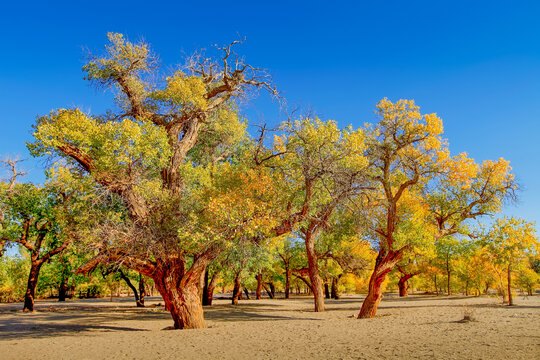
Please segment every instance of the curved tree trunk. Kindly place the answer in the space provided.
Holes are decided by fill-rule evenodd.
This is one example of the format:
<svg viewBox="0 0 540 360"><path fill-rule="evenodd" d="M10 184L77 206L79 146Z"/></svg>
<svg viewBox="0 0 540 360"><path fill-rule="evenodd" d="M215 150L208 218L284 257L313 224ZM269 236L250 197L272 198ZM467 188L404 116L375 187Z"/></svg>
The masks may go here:
<svg viewBox="0 0 540 360"><path fill-rule="evenodd" d="M408 280L415 276L415 274L410 274L402 273L402 275L399 280L398 282L399 294L400 297L404 297L408 296L408 288L409 290Z"/></svg>
<svg viewBox="0 0 540 360"><path fill-rule="evenodd" d="M121 278L125 281L129 288L133 291L136 304L137 307L144 307L144 304L140 302L140 299L139 294L135 286L131 283L130 279L126 276L122 270L119 270L118 273L119 273Z"/></svg>
<svg viewBox="0 0 540 360"><path fill-rule="evenodd" d="M27 284L27 289L25 295L23 310L29 312L33 312L34 310L35 291L36 289L40 271L41 265L42 267L42 262L36 261L33 260L31 266Z"/></svg>
<svg viewBox="0 0 540 360"><path fill-rule="evenodd" d="M245 286L243 286L243 290L246 298L246 300L250 300L250 296L249 291Z"/></svg>
<svg viewBox="0 0 540 360"><path fill-rule="evenodd" d="M358 319L365 318L371 318L375 317L379 304L382 298L382 285L387 275L399 261L403 250L395 251L389 251L387 254L383 248L379 251L374 270L370 278L368 294L363 302L362 307L358 315Z"/></svg>

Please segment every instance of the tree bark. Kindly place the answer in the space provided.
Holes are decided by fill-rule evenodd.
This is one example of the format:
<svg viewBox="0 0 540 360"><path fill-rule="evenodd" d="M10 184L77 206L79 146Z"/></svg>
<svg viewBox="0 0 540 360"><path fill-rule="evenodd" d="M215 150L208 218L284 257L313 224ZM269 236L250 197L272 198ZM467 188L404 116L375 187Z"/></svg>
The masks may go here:
<svg viewBox="0 0 540 360"><path fill-rule="evenodd" d="M59 302L62 302L66 300L67 290L67 277L63 276L59 287Z"/></svg>
<svg viewBox="0 0 540 360"><path fill-rule="evenodd" d="M135 299L137 308L138 307L144 307L144 304L141 303L140 300L139 294L135 286L131 283L130 279L126 276L122 270L119 270L118 272L123 280L125 281L128 286L133 292Z"/></svg>
<svg viewBox="0 0 540 360"><path fill-rule="evenodd" d="M451 273L449 261L449 255L447 255L446 263L447 277L447 293L449 297L451 294L451 289L450 285L451 277Z"/></svg>
<svg viewBox="0 0 540 360"><path fill-rule="evenodd" d="M267 284L271 285L272 291L266 284L262 283L264 284L262 285L264 289L267 293L270 299L274 299L273 283L269 283Z"/></svg>
<svg viewBox="0 0 540 360"><path fill-rule="evenodd" d="M368 294L363 302L362 307L358 315L358 319L365 318L371 318L375 317L379 304L382 298L382 285L387 275L399 261L402 254L402 250L396 251L388 251L388 253L383 249L381 249L377 258L376 261L374 270L370 278Z"/></svg>
<svg viewBox="0 0 540 360"><path fill-rule="evenodd" d="M338 288L338 284L340 277L334 277L332 278L331 293L331 297L334 299L339 300L340 298L339 290Z"/></svg>
<svg viewBox="0 0 540 360"><path fill-rule="evenodd" d="M214 272L209 282L209 272L205 270L205 284L203 290L203 299L202 301L204 306L210 306L212 305L213 297L214 290L217 284L218 279L219 271Z"/></svg>
<svg viewBox="0 0 540 360"><path fill-rule="evenodd" d="M289 299L290 297L290 271L288 267L286 267L285 272L285 299Z"/></svg>
<svg viewBox="0 0 540 360"><path fill-rule="evenodd" d="M513 299L511 289L511 267L509 263L507 270L507 277L508 281L507 285L508 289L508 306L513 306Z"/></svg>
<svg viewBox="0 0 540 360"><path fill-rule="evenodd" d="M263 277L262 273L258 273L256 277L257 282L256 293L256 299L259 300L262 298L262 293L263 281L262 277Z"/></svg>
<svg viewBox="0 0 540 360"><path fill-rule="evenodd" d="M325 297L326 299L330 299L330 295L329 286L327 282L325 282L324 285Z"/></svg>
<svg viewBox="0 0 540 360"><path fill-rule="evenodd" d="M32 260L31 267L28 279L27 285L27 289L25 295L23 310L29 312L33 312L34 310L35 291L36 289L40 271L41 265L42 267L43 262Z"/></svg>
<svg viewBox="0 0 540 360"><path fill-rule="evenodd" d="M408 284L408 280L414 276L414 274L403 274L402 272L402 275L399 280L398 282L399 294L400 297L404 297L408 296L408 288L409 288Z"/></svg>
<svg viewBox="0 0 540 360"><path fill-rule="evenodd" d="M144 280L142 274L139 274L139 302L141 305L141 307L144 307L144 301L146 293L145 285Z"/></svg>
<svg viewBox="0 0 540 360"><path fill-rule="evenodd" d="M232 299L232 304L234 305L238 305L238 302L241 295L241 278L240 273L237 273L235 277L233 290Z"/></svg>
<svg viewBox="0 0 540 360"><path fill-rule="evenodd" d="M314 312L325 312L324 294L323 283L320 274L318 266L318 257L315 249L314 238L314 234L311 234L308 229L305 235L305 242L306 250L308 261L308 270L311 283L311 288L313 292L314 298Z"/></svg>

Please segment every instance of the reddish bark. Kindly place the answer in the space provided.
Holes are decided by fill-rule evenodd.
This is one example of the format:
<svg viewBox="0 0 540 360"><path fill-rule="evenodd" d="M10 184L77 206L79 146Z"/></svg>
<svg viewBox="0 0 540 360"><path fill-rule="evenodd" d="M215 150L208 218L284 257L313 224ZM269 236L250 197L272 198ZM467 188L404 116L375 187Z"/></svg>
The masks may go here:
<svg viewBox="0 0 540 360"><path fill-rule="evenodd" d="M205 284L203 290L203 300L202 298L203 305L208 305L208 306L212 305L213 297L214 290L217 283L219 273L217 270L213 275L209 282L209 274L207 270L205 273Z"/></svg>
<svg viewBox="0 0 540 360"><path fill-rule="evenodd" d="M400 278L398 282L399 294L400 297L404 297L408 296L408 288L409 290L408 280L417 275L416 273L410 274L402 272L402 276Z"/></svg>
<svg viewBox="0 0 540 360"><path fill-rule="evenodd" d="M323 282L320 276L320 273L318 265L318 256L315 249L314 238L314 234L308 229L305 234L305 242L306 250L308 261L308 270L311 284L311 288L313 292L314 298L314 312L323 312L325 311Z"/></svg>
<svg viewBox="0 0 540 360"><path fill-rule="evenodd" d="M382 285L387 275L399 261L401 257L403 249L396 251L388 251L388 253L383 249L381 249L377 258L374 270L370 278L368 294L358 315L358 319L363 318L371 318L375 317L379 305L382 298Z"/></svg>
<svg viewBox="0 0 540 360"><path fill-rule="evenodd" d="M240 273L237 273L235 277L233 291L232 300L232 304L234 305L238 305L238 302L241 296L241 278Z"/></svg>
<svg viewBox="0 0 540 360"><path fill-rule="evenodd" d="M262 290L263 284L262 273L258 273L256 277L257 282L256 293L256 299L259 300L262 298Z"/></svg>

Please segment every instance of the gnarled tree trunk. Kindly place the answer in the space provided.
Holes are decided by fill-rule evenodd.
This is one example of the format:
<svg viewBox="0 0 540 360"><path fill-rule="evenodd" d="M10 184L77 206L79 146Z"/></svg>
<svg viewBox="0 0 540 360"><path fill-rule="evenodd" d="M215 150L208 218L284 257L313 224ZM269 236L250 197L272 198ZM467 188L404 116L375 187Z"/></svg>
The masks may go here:
<svg viewBox="0 0 540 360"><path fill-rule="evenodd" d="M400 297L404 297L408 296L408 288L409 290L408 280L414 276L415 276L415 274L411 274L403 273L398 282L399 294Z"/></svg>

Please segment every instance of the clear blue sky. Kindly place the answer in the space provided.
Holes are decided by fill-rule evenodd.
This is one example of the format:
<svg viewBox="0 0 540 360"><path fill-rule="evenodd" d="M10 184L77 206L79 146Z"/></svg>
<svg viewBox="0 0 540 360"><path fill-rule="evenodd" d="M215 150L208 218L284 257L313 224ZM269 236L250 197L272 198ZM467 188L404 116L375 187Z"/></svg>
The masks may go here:
<svg viewBox="0 0 540 360"><path fill-rule="evenodd" d="M342 125L358 125L374 120L373 107L380 98L414 98L424 112L436 112L444 119L445 131L453 153L467 151L477 162L502 157L511 161L515 173L523 188L518 206L507 207L505 213L540 222L540 143L540 2L536 1L324 1L266 1L205 2L193 1L80 1L26 1L19 5L5 1L0 8L0 123L0 155L18 155L29 158L24 142L31 140L31 126L36 116L45 114L54 108L76 106L98 113L110 106L110 96L95 90L82 80L83 48L102 51L106 32L122 32L133 40L143 38L151 44L165 66L180 63L183 57L196 49L209 48L213 43L224 44L245 35L247 42L239 49L249 63L268 69L280 90L292 105L310 106L322 117L335 119ZM262 96L243 107L251 121L275 123L280 119L275 105ZM25 163L31 181L41 181L43 170L38 161L30 160Z"/></svg>

